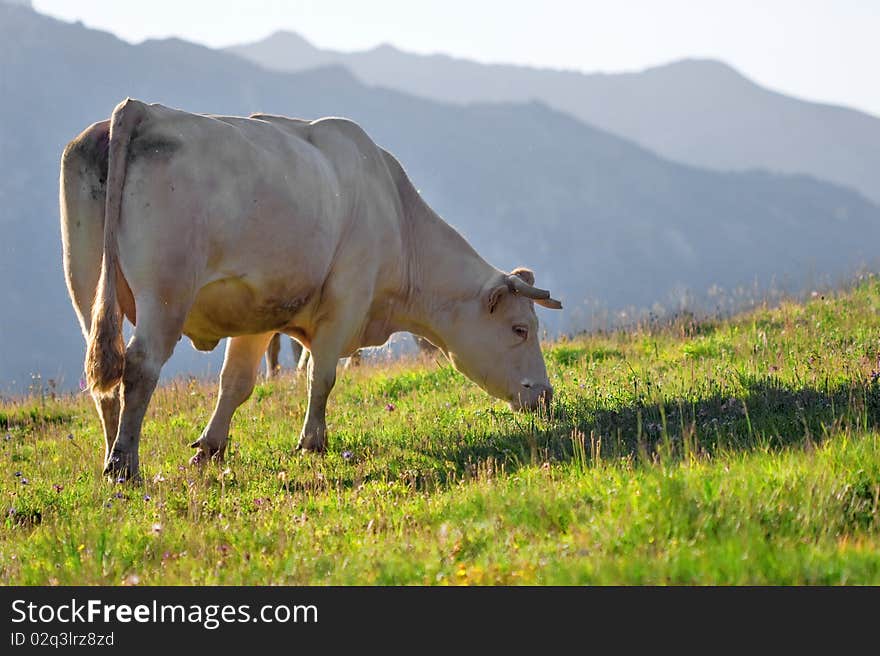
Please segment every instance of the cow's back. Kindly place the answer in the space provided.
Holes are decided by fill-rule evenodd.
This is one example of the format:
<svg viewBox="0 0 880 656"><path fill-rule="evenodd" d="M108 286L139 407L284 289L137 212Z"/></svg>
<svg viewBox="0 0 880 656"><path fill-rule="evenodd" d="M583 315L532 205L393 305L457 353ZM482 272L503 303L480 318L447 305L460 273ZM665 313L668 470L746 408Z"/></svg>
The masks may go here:
<svg viewBox="0 0 880 656"><path fill-rule="evenodd" d="M320 303L320 292L331 276L356 266L370 284L365 294L389 284L399 263L389 262L383 249L400 250L400 203L380 149L352 122L340 119L308 121L266 116L250 118L194 115L151 104L131 140L119 237L121 268L136 297L139 293L166 296L168 287L177 285L177 295L162 302L192 304L184 329L198 347L209 348L223 336L273 330L308 333Z"/></svg>

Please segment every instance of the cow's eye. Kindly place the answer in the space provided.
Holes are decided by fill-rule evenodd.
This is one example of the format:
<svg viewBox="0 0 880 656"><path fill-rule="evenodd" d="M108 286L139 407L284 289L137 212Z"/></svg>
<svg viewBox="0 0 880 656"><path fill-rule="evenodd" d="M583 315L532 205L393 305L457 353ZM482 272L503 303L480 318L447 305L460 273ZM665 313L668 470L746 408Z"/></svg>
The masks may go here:
<svg viewBox="0 0 880 656"><path fill-rule="evenodd" d="M512 329L515 334L520 338L524 340L528 338L529 331L527 326L522 325L514 325Z"/></svg>

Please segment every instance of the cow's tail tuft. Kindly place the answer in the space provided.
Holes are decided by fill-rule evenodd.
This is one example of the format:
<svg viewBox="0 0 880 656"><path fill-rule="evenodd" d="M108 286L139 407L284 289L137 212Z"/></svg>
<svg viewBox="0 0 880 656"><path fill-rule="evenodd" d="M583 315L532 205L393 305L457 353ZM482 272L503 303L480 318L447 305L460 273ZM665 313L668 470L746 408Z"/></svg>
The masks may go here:
<svg viewBox="0 0 880 656"><path fill-rule="evenodd" d="M133 132L144 117L145 106L139 102L128 98L115 108L111 118L106 203L105 208L102 268L93 304L85 364L86 381L92 391L98 393L110 391L120 382L123 374L125 355L122 327L122 313L117 297L118 244L117 237L126 172L128 148Z"/></svg>

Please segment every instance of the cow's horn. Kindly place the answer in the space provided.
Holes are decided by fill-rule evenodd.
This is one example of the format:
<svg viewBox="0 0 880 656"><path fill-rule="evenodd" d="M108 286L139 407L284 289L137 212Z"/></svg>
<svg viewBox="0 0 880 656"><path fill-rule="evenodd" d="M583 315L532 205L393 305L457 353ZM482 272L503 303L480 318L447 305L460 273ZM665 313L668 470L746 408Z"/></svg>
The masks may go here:
<svg viewBox="0 0 880 656"><path fill-rule="evenodd" d="M543 306L553 309L561 309L562 305L559 301L551 298L548 290L540 289L526 283L523 279L516 275L507 275L507 285L511 291L533 300Z"/></svg>

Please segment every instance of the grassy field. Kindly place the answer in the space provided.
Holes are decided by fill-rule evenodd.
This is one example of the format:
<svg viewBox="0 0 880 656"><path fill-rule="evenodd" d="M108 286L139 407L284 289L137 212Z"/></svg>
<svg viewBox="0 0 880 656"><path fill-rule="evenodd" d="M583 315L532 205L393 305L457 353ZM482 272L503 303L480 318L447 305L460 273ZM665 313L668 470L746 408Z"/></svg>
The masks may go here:
<svg viewBox="0 0 880 656"><path fill-rule="evenodd" d="M550 417L513 414L444 364L415 360L342 371L329 407L330 452L324 457L292 453L305 408L304 384L292 376L261 384L235 417L226 464L197 471L184 466L215 401L216 382L180 381L157 391L145 422L141 450L143 485L112 485L100 476L103 443L96 414L87 396L30 398L0 405L0 494L4 516L0 537L0 582L13 584L880 584L880 311L880 282L870 277L849 291L713 322L678 321L612 334L580 337L547 346L545 353L556 396Z"/></svg>

